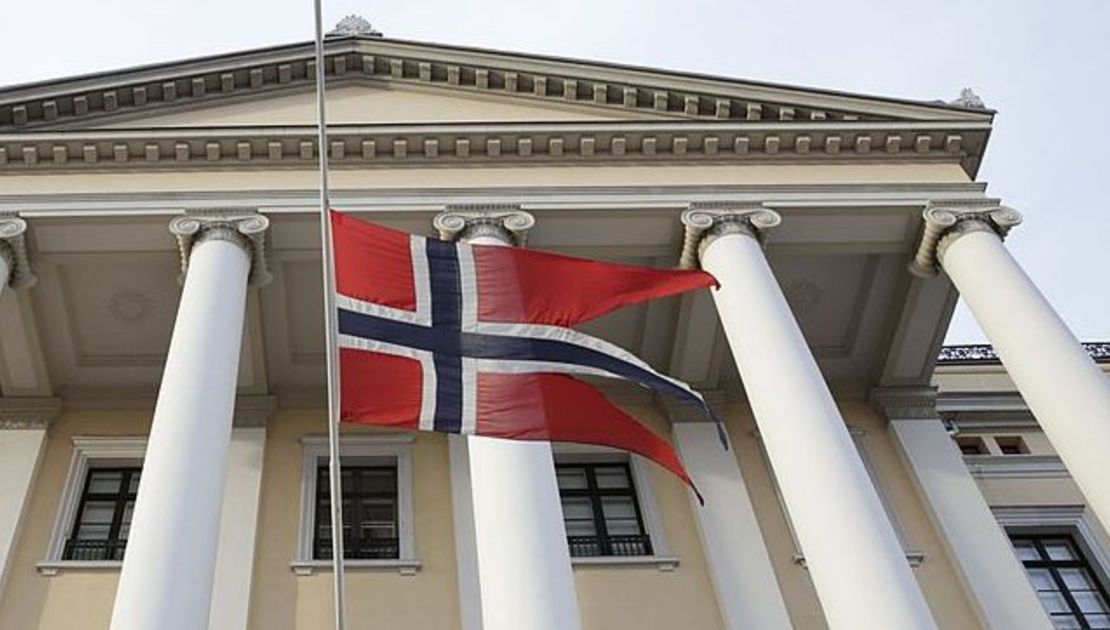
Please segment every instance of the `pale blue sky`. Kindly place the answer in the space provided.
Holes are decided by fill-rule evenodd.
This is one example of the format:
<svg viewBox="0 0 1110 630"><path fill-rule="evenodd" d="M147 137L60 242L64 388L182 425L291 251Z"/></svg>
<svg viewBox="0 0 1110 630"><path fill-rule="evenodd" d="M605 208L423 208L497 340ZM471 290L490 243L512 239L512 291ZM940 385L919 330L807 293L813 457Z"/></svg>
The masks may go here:
<svg viewBox="0 0 1110 630"><path fill-rule="evenodd" d="M752 1L687 0L673 3L650 0L488 0L480 2L417 0L384 3L325 0L328 25L348 13L361 13L387 36L594 59L916 99L952 99L968 85L999 113L979 179L989 182L989 192L1023 213L1026 220L1009 239L1010 248L1081 339L1110 340L1110 246L1110 173L1104 151L1110 137L1110 2L1103 0L926 0ZM313 34L311 0L61 0L8 6L0 27L0 86L307 39ZM949 343L981 341L984 335L961 307L949 335Z"/></svg>

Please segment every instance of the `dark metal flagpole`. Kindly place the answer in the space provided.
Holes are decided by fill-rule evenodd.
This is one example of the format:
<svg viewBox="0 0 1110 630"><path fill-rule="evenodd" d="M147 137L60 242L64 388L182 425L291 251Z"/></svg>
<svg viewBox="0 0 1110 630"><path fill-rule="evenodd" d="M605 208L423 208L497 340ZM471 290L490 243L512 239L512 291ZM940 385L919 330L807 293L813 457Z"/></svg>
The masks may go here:
<svg viewBox="0 0 1110 630"><path fill-rule="evenodd" d="M335 302L335 272L330 214L330 195L328 175L328 148L326 124L324 47L322 0L315 0L315 55L318 116L318 146L320 181L320 222L322 245L322 262L324 295L328 406L329 467L333 573L334 585L335 630L345 630L346 626L341 474L339 451L339 398L337 330L338 326Z"/></svg>

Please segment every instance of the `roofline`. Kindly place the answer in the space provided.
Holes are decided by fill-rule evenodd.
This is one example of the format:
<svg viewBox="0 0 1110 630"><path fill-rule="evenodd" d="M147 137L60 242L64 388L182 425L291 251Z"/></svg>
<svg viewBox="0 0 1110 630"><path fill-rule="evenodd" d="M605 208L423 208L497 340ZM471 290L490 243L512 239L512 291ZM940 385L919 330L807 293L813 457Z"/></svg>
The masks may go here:
<svg viewBox="0 0 1110 630"><path fill-rule="evenodd" d="M945 103L850 92L838 90L746 79L709 74L595 60L467 46L380 37L346 36L328 38L325 48L339 48L341 44L364 42L379 42L397 45L522 58L535 61L580 64L603 68L661 75L681 79L705 80L764 88L799 91L831 96L861 99L968 114L980 114L992 121L996 111L988 108L980 109ZM315 46L311 41L254 48L143 65L127 67L0 87L0 99L23 92L52 87L61 87L67 84L91 81L124 74L133 74L170 69L176 67L282 52L293 52L304 49L307 54Z"/></svg>

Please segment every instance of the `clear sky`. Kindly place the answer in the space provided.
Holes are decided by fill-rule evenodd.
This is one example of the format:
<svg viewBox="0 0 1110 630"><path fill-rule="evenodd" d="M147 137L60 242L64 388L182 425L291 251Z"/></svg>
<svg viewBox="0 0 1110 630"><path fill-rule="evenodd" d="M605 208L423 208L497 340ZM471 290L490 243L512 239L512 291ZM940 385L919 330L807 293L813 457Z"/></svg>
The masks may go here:
<svg viewBox="0 0 1110 630"><path fill-rule="evenodd" d="M328 26L347 13L360 13L390 37L586 58L914 99L954 99L963 87L972 87L998 114L980 179L989 182L988 192L1025 214L1025 223L1013 232L1008 245L1081 340L1110 340L1110 173L1106 153L1110 138L1110 0L847 0L829 1L660 0L405 0L386 3L351 0L324 0ZM312 0L58 0L18 3L4 8L0 31L0 86L148 63L312 39ZM949 343L982 341L984 336L962 306L949 333Z"/></svg>

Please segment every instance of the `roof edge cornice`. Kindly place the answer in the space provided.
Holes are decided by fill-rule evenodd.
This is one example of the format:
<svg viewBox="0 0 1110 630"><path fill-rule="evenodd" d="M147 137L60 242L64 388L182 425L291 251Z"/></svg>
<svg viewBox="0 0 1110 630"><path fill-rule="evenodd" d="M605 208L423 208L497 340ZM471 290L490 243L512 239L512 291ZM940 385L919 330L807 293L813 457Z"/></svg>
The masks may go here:
<svg viewBox="0 0 1110 630"><path fill-rule="evenodd" d="M349 37L331 39L326 43L325 72L336 79L356 77L400 84L410 83L477 92L695 119L796 122L809 121L905 120L990 121L994 113L989 110L868 96L605 63L386 39ZM31 129L100 118L167 105L197 104L228 96L313 84L316 72L312 44L292 44L0 89L0 129Z"/></svg>

